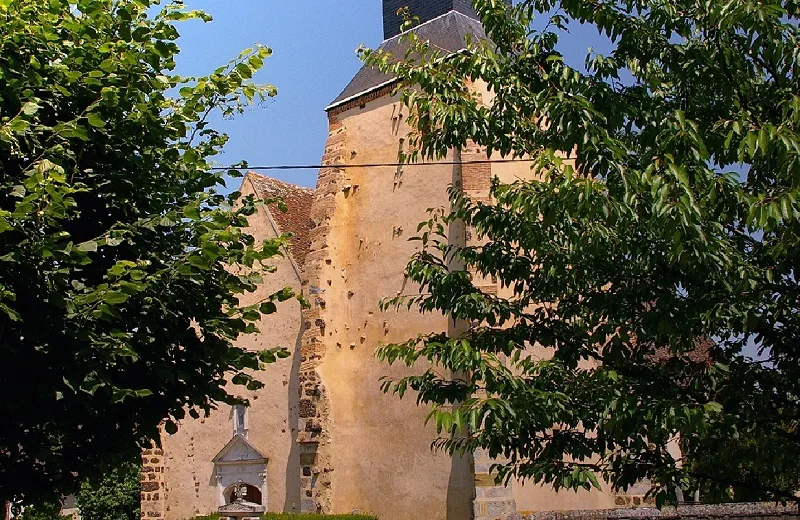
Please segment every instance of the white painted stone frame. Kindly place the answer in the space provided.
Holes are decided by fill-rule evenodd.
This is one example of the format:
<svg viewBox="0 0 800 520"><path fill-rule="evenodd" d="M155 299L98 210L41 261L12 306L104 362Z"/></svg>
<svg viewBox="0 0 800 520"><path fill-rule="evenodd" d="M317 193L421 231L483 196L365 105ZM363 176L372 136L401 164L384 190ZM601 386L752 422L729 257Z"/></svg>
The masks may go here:
<svg viewBox="0 0 800 520"><path fill-rule="evenodd" d="M267 475L267 463L244 461L244 462L223 464L217 463L215 466L215 474L217 485L217 497L218 507L226 505L225 491L239 483L248 484L257 488L262 494L262 505L269 511Z"/></svg>
<svg viewBox="0 0 800 520"><path fill-rule="evenodd" d="M239 483L248 484L260 490L262 495L262 505L269 511L268 476L268 460L241 435L235 435L213 460L214 466L214 475L216 482L218 507L226 505L224 492L229 488Z"/></svg>

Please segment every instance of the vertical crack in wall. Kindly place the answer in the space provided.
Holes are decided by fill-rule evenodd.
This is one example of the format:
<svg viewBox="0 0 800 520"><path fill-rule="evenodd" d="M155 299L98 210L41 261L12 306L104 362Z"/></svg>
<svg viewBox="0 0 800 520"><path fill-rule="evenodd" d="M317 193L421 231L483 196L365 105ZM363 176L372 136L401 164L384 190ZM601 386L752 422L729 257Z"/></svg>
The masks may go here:
<svg viewBox="0 0 800 520"><path fill-rule="evenodd" d="M332 279L334 267L331 256L331 227L337 204L336 198L342 191L345 177L343 169L328 166L346 161L346 137L345 128L335 115L329 115L329 133L322 162L325 167L320 170L314 199L311 210L311 246L303 270L303 280L310 306L303 311L303 330L301 343L299 420L298 429L298 442L300 446L301 486L301 512L332 513L332 464L330 450L330 402L318 369L326 352L326 320L329 312L326 308L326 292L330 287L327 281Z"/></svg>

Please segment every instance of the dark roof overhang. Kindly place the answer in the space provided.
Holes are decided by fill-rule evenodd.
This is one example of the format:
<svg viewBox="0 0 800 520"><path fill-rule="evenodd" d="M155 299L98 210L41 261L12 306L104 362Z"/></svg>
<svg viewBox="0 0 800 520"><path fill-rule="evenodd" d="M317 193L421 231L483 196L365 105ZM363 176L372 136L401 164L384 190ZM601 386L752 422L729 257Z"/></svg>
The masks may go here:
<svg viewBox="0 0 800 520"><path fill-rule="evenodd" d="M422 41L427 41L432 48L441 52L444 56L465 50L470 40L476 41L486 39L486 34L480 22L458 11L454 10L421 24L411 29ZM374 91L390 85L395 82L396 78L369 67L363 66L341 93L324 110L329 111ZM409 47L408 41L403 37L407 32L385 40L378 49L402 59Z"/></svg>

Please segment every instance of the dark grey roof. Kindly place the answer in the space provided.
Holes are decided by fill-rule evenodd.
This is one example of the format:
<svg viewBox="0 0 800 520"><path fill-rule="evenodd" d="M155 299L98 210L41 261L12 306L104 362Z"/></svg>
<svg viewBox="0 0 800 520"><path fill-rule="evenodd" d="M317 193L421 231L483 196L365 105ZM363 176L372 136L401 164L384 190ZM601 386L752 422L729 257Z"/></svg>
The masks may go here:
<svg viewBox="0 0 800 520"><path fill-rule="evenodd" d="M410 29L423 41L428 41L432 48L441 50L445 54L457 52L466 48L468 36L474 39L486 39L486 34L480 22L455 10ZM340 94L325 110L329 110L342 103L365 93L376 87L391 82L394 78L371 68L364 66L355 76ZM386 40L380 45L379 49L401 58L409 47L402 34Z"/></svg>
<svg viewBox="0 0 800 520"><path fill-rule="evenodd" d="M408 8L409 15L419 19L420 23L428 21L445 14L452 10L457 10L474 19L479 19L472 6L472 0L383 0L383 16L384 40L399 34L404 20L398 11L402 8Z"/></svg>

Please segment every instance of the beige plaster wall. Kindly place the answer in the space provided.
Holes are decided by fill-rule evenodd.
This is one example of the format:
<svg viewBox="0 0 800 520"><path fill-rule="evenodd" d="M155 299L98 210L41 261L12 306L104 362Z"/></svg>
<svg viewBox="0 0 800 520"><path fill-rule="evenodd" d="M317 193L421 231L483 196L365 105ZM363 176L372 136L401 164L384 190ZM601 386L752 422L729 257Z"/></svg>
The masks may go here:
<svg viewBox="0 0 800 520"><path fill-rule="evenodd" d="M518 512L599 509L606 509L615 507L614 502L615 495L609 491L600 492L595 490L589 491L569 491L563 490L555 493L552 488L529 483L524 484L518 481L513 481L513 488Z"/></svg>
<svg viewBox="0 0 800 520"><path fill-rule="evenodd" d="M240 394L250 400L251 406L248 412L248 441L268 459L267 473L268 507L270 511L290 511L299 509L299 458L294 440L296 436L298 391L297 376L299 357L297 353L301 322L299 302L292 300L278 304L278 312L263 319L258 325L263 333L243 337L239 343L249 349L259 350L276 346L285 346L293 351L293 357L276 361L257 377L267 386L253 393L241 387ZM178 433L165 438L164 447L166 494L165 515L166 520L182 520L198 514L206 514L217 510L217 487L212 460L233 436L233 425L230 405L221 405L210 417L194 420L188 417L180 424ZM275 260L277 272L266 275L264 283L257 292L242 298L242 304L253 303L286 286L292 286L299 290L299 276L288 257ZM250 233L259 241L276 235L264 208L250 218ZM254 192L246 180L241 190L245 196Z"/></svg>
<svg viewBox="0 0 800 520"><path fill-rule="evenodd" d="M378 302L401 291L412 294L417 289L405 284L403 269L418 245L406 239L416 234L417 223L427 218L427 208L448 207L447 190L457 172L452 165L402 167L347 168L344 192L338 195L329 241L331 266L325 295L326 355L319 369L331 403L330 432L332 511L342 513L357 510L379 514L382 520L427 519L470 519L474 489L474 474L470 460L451 461L447 455L431 453L430 444L437 434L423 423L428 408L415 406L413 391L404 401L379 393L379 379L385 376L396 378L408 373L401 367L390 368L375 359L374 350L381 343L406 340L420 333L448 330L451 326L441 315L421 315L417 312L380 311ZM407 136L404 111L397 99L386 96L335 115L345 128L347 152L351 164L395 163L401 139ZM613 494L596 492L556 493L547 488L514 482L511 489L518 510L587 509L613 506ZM493 164L490 171L504 182L535 177L528 162ZM484 91L482 97L490 102L492 95Z"/></svg>
<svg viewBox="0 0 800 520"><path fill-rule="evenodd" d="M331 272L335 275L326 288L326 355L319 369L331 404L330 434L332 509L339 514L356 510L378 514L381 520L406 520L424 518L428 520L469 519L473 489L469 459L452 461L448 455L432 453L430 444L436 437L435 429L423 425L427 408L417 407L411 394L403 400L380 393L380 380L382 376L400 377L408 372L397 366L391 368L374 358L376 348L382 343L405 340L420 333L442 331L448 328L447 320L439 315L421 315L416 312L380 311L378 302L401 291L416 292L415 288L404 285L404 268L418 244L407 239L416 234L417 223L427 218L427 208L448 205L446 190L453 177L453 165L345 169L347 189L337 197L337 207L332 223ZM400 141L409 131L402 121L399 102L387 96L367 103L363 108L355 107L335 117L344 125L351 164L396 162Z"/></svg>

